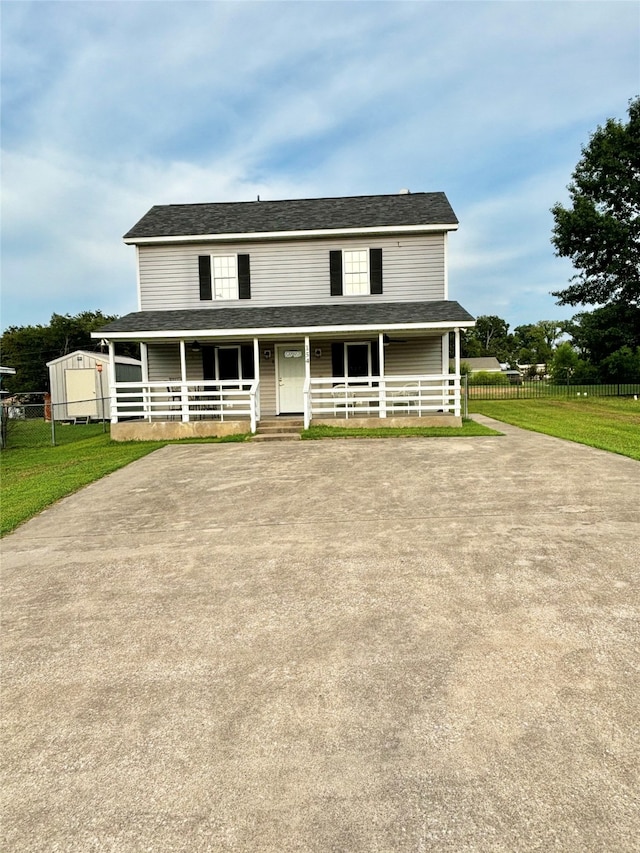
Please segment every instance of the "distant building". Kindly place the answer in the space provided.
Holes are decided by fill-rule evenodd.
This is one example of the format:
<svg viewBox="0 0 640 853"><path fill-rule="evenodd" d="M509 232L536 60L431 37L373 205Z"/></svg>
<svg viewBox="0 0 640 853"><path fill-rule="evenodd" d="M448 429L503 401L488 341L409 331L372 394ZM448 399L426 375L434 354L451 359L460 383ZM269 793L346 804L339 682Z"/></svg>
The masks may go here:
<svg viewBox="0 0 640 853"><path fill-rule="evenodd" d="M496 373L503 372L501 365L496 357L478 357L476 358L461 358L461 363L466 363L469 367L471 373L483 372Z"/></svg>

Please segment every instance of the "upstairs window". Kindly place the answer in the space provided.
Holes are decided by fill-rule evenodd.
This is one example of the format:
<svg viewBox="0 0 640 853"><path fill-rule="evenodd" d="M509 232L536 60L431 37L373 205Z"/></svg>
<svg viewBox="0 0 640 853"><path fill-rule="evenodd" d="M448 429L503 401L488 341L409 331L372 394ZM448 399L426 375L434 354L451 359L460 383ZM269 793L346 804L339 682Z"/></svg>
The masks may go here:
<svg viewBox="0 0 640 853"><path fill-rule="evenodd" d="M368 252L365 248L364 250L351 250L343 252L343 295L365 295L370 292L369 277L369 263Z"/></svg>
<svg viewBox="0 0 640 853"><path fill-rule="evenodd" d="M200 296L201 301L216 300L225 301L251 298L250 269L249 254L233 254L231 255L207 255L199 256L199 274Z"/></svg>
<svg viewBox="0 0 640 853"><path fill-rule="evenodd" d="M227 256L212 256L211 260L212 266L212 294L214 300L227 300L238 299L238 288L237 259L235 255Z"/></svg>
<svg viewBox="0 0 640 853"><path fill-rule="evenodd" d="M373 294L382 294L382 248L371 248L369 249L341 250L330 250L330 295L335 296L353 296Z"/></svg>

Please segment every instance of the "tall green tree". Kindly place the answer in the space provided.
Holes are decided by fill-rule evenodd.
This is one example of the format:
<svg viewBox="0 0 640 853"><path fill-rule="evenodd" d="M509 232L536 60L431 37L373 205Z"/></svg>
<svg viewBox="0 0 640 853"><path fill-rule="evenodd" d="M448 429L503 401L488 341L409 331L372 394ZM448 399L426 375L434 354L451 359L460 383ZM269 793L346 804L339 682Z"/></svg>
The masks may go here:
<svg viewBox="0 0 640 853"><path fill-rule="evenodd" d="M74 316L53 313L49 325L13 326L4 331L0 340L0 356L2 364L16 369L16 375L8 377L3 381L3 390L12 393L22 393L48 390L49 380L47 362L77 349L98 350L98 342L91 338L91 332L118 318L116 316L104 315L100 310L82 312Z"/></svg>
<svg viewBox="0 0 640 853"><path fill-rule="evenodd" d="M582 150L582 155L574 171L568 188L572 205L567 208L558 203L551 209L555 222L551 239L558 256L570 258L577 272L568 287L553 293L561 305L605 305L620 303L638 306L640 299L640 96L630 102L628 123L610 118L603 127L598 127Z"/></svg>
<svg viewBox="0 0 640 853"><path fill-rule="evenodd" d="M553 381L557 384L569 384L572 378L579 366L580 361L578 353L569 342L564 342L557 347L550 365L550 371Z"/></svg>
<svg viewBox="0 0 640 853"><path fill-rule="evenodd" d="M540 330L549 349L553 350L558 340L563 332L563 325L561 322L553 320L541 320L535 324Z"/></svg>
<svg viewBox="0 0 640 853"><path fill-rule="evenodd" d="M617 302L588 312L581 312L574 316L571 321L564 324L564 329L570 336L581 357L594 365L598 365L615 352L624 347L634 350L640 346L640 311L637 306Z"/></svg>
<svg viewBox="0 0 640 853"><path fill-rule="evenodd" d="M515 354L518 364L537 364L550 362L553 352L553 348L548 342L548 336L540 323L519 326L514 329Z"/></svg>
<svg viewBox="0 0 640 853"><path fill-rule="evenodd" d="M477 317L475 327L464 334L462 338L461 353L463 358L485 357L493 356L502 362L511 362L514 358L514 341L513 336L509 334L509 324L503 319L495 315L482 315Z"/></svg>

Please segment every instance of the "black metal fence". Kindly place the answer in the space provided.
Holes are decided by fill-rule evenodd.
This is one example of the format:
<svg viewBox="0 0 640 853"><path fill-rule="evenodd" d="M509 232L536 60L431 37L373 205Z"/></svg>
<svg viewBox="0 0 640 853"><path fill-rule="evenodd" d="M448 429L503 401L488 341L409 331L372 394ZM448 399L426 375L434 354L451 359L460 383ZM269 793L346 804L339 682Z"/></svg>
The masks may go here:
<svg viewBox="0 0 640 853"><path fill-rule="evenodd" d="M618 383L594 385L572 384L552 384L544 380L524 380L518 384L475 385L471 381L463 382L463 390L468 400L479 400L550 399L565 399L575 397L627 397L640 396L640 381L635 383Z"/></svg>
<svg viewBox="0 0 640 853"><path fill-rule="evenodd" d="M87 412L109 412L109 398L78 401L70 406L66 404L53 404L42 398L40 402L32 402L33 398L40 395L31 394L2 401L0 416L0 449L5 450L24 448L67 444L86 439L109 431L109 420Z"/></svg>

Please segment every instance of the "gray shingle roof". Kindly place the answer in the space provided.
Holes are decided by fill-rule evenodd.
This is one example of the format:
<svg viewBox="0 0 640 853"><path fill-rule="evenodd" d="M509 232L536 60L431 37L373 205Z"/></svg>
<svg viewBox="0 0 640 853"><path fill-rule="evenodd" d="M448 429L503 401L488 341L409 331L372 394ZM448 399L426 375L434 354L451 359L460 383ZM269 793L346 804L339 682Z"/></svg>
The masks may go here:
<svg viewBox="0 0 640 853"><path fill-rule="evenodd" d="M315 305L233 308L222 308L133 312L99 329L99 335L114 333L142 334L146 332L179 332L200 333L206 330L228 330L289 328L293 331L318 327L343 326L357 327L374 326L383 329L387 326L403 325L408 328L415 324L432 323L455 323L472 321L473 317L455 301L425 301L406 303L356 303L335 305Z"/></svg>
<svg viewBox="0 0 640 853"><path fill-rule="evenodd" d="M430 225L452 226L459 223L444 192L387 195L249 202L162 205L152 207L139 222L124 235L125 240L155 237L173 237L215 234L245 234L258 233Z"/></svg>

